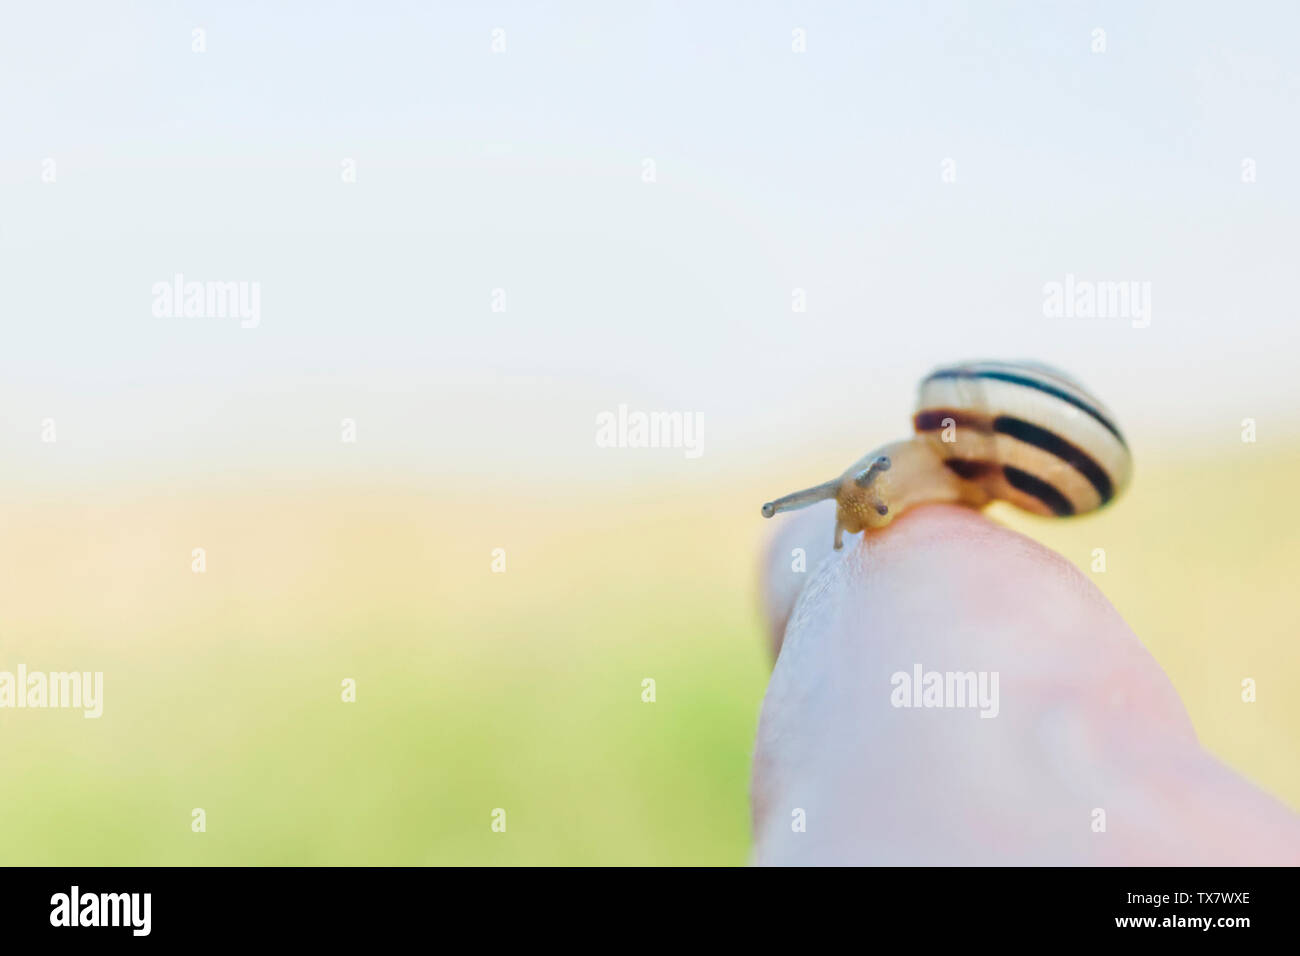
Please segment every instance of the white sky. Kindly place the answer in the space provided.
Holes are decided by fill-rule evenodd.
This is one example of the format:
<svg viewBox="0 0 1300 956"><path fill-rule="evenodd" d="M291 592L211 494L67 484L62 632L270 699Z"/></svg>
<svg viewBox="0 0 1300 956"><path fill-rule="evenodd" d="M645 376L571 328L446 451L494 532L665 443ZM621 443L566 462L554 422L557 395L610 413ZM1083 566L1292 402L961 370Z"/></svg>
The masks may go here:
<svg viewBox="0 0 1300 956"><path fill-rule="evenodd" d="M1295 4L361 3L30 4L5 2L0 40L0 422L0 452L18 477L100 468L132 475L198 467L313 468L340 461L339 418L355 417L363 467L470 475L505 462L554 476L622 468L593 445L595 413L618 406L703 413L707 428L701 463L664 452L655 466L733 471L808 446L845 448L845 460L906 432L915 380L932 365L964 357L1034 357L1072 370L1110 405L1135 444L1236 441L1242 417L1260 419L1260 441L1299 433L1300 7ZM261 282L261 326L245 330L235 320L154 318L150 287L180 272L190 279ZM1043 284L1065 278L1151 282L1152 323L1043 317ZM58 446L39 443L44 418L56 419ZM793 28L807 29L807 53L791 52ZM206 29L207 53L191 52L192 28ZM507 313L489 311L495 287L507 290ZM357 183L341 183L342 159L356 160ZM793 288L806 289L808 312L791 312ZM1107 52L1090 52L1094 27L1106 29ZM1257 161L1257 183L1240 182L1245 157ZM642 183L642 159L656 161L658 182ZM941 183L940 163L955 160L957 183ZM506 53L490 52L494 27L505 29ZM57 182L40 182L44 159L56 161Z"/></svg>

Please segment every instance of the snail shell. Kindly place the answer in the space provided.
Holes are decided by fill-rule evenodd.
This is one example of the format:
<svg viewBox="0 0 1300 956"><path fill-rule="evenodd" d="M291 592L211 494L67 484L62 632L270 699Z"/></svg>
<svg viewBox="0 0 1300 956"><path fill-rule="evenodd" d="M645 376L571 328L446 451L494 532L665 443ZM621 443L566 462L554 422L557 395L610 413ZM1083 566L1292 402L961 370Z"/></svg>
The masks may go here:
<svg viewBox="0 0 1300 956"><path fill-rule="evenodd" d="M981 485L991 498L1008 501L1027 511L1045 515L1066 516L1092 511L1108 503L1127 485L1131 472L1131 456L1123 437L1105 406L1068 375L1039 363L980 361L938 368L920 383L914 430L931 442L945 465L963 479Z"/></svg>
<svg viewBox="0 0 1300 956"><path fill-rule="evenodd" d="M1035 362L975 361L937 368L920 383L913 438L886 445L856 461L838 478L764 504L764 517L832 498L838 502L834 546L841 547L843 534L883 527L912 505L928 502L953 502L980 508L993 500L1003 500L1036 514L1065 517L1095 510L1113 499L1129 482L1132 458L1112 415L1083 386L1060 371Z"/></svg>

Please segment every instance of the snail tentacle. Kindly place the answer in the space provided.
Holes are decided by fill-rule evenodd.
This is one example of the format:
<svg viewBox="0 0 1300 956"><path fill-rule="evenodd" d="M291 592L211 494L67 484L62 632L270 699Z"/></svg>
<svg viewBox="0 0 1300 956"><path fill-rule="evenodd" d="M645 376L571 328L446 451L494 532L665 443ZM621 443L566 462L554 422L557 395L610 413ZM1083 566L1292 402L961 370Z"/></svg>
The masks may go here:
<svg viewBox="0 0 1300 956"><path fill-rule="evenodd" d="M859 472L854 478L856 484L860 487L865 489L870 485L877 475L890 469L892 462L888 456L880 455L875 458L867 468Z"/></svg>

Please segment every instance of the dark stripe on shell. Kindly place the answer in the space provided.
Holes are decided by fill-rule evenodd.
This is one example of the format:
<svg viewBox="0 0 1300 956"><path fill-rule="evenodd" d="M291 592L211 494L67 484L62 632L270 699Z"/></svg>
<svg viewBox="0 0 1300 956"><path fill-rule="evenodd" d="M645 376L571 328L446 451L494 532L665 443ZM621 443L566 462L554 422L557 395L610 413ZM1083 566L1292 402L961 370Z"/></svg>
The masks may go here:
<svg viewBox="0 0 1300 956"><path fill-rule="evenodd" d="M944 465L961 478L970 481L974 481L988 475L997 470L997 466L990 462L970 459L951 458L944 460Z"/></svg>
<svg viewBox="0 0 1300 956"><path fill-rule="evenodd" d="M1049 483L1027 472L1009 465L1003 465L1003 473L1008 483L1013 487L1041 501L1057 516L1069 516L1074 514L1074 507L1062 493Z"/></svg>
<svg viewBox="0 0 1300 956"><path fill-rule="evenodd" d="M945 420L951 419L954 426L966 427L985 432L989 431L990 425L988 418L984 416L979 416L951 409L928 409L917 412L914 416L913 424L916 431L921 432L938 430L943 429Z"/></svg>
<svg viewBox="0 0 1300 956"><path fill-rule="evenodd" d="M1113 497L1113 484L1107 472L1084 451L1053 432L1028 422L1008 416L1000 416L993 421L993 430L1048 452L1068 463L1086 478L1098 493L1102 505Z"/></svg>
<svg viewBox="0 0 1300 956"><path fill-rule="evenodd" d="M991 422L986 418L949 409L927 409L914 415L914 426L919 433L940 430L945 420L951 419L955 426L969 428L981 433L998 432L1048 452L1070 465L1088 480L1099 496L1099 505L1107 503L1114 495L1114 485L1109 473L1086 452L1055 433L1026 421L1009 416L999 416Z"/></svg>

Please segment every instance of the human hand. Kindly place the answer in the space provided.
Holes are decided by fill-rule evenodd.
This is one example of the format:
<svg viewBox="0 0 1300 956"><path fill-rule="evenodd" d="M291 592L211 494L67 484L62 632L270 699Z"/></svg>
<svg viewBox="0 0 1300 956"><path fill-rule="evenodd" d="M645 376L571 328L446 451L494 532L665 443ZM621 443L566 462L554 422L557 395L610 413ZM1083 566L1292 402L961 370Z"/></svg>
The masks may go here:
<svg viewBox="0 0 1300 956"><path fill-rule="evenodd" d="M945 505L917 507L886 528L831 551L834 504L829 502L784 518L764 561L763 592L776 661L762 710L751 782L757 864L1034 865L1224 865L1300 863L1300 818L1201 749L1182 703L1164 672L1093 583L1059 555L969 509ZM985 674L985 702L964 708L894 706L912 694L894 674L912 675L917 664L925 671ZM790 570L793 548L807 551L807 574ZM1094 829L1103 810L1105 831ZM799 810L807 830L798 833Z"/></svg>

